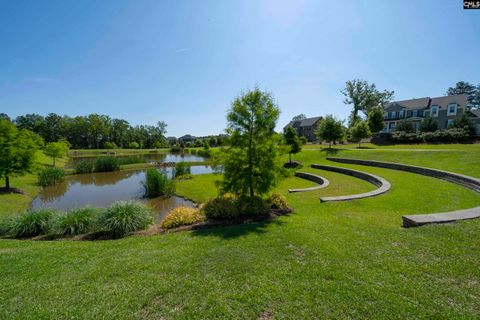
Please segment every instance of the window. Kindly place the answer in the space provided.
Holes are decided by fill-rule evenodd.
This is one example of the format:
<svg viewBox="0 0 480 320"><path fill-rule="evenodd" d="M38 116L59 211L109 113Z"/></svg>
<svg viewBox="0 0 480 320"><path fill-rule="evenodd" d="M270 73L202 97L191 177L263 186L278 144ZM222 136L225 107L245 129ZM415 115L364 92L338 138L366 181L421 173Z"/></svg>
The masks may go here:
<svg viewBox="0 0 480 320"><path fill-rule="evenodd" d="M389 125L389 130L394 130L395 128L395 124L397 123L393 122L390 122Z"/></svg>
<svg viewBox="0 0 480 320"><path fill-rule="evenodd" d="M388 112L384 112L384 119L388 119Z"/></svg>
<svg viewBox="0 0 480 320"><path fill-rule="evenodd" d="M400 111L399 112L399 118L404 118L404 111L402 110Z"/></svg>
<svg viewBox="0 0 480 320"><path fill-rule="evenodd" d="M418 111L417 110L413 110L412 113L412 117L417 117L418 115Z"/></svg>
<svg viewBox="0 0 480 320"><path fill-rule="evenodd" d="M447 128L451 127L452 125L453 127L454 121L453 119L452 119L448 119L447 122Z"/></svg>
<svg viewBox="0 0 480 320"><path fill-rule="evenodd" d="M432 106L431 109L431 116L433 117L437 117L438 115L438 106L434 105L436 106Z"/></svg>
<svg viewBox="0 0 480 320"><path fill-rule="evenodd" d="M391 113L391 117L392 119L396 118L396 112L394 111L392 112Z"/></svg>
<svg viewBox="0 0 480 320"><path fill-rule="evenodd" d="M454 115L456 114L456 110L457 106L455 103L452 103L448 105L448 115Z"/></svg>

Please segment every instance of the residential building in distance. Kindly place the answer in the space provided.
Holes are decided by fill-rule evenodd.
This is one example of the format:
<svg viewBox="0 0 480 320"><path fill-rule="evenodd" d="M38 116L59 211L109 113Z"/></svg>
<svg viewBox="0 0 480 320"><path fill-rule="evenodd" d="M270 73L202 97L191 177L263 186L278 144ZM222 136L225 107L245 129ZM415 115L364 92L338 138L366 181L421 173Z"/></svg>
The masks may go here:
<svg viewBox="0 0 480 320"><path fill-rule="evenodd" d="M304 137L310 142L316 141L317 139L315 132L319 122L322 120L322 117L314 117L310 118L305 119L292 121L287 124L284 128L285 131L289 126L292 126L296 131L299 136L303 136Z"/></svg>
<svg viewBox="0 0 480 320"><path fill-rule="evenodd" d="M395 101L384 105L384 119L385 127L382 132L393 132L399 122L404 120L411 123L415 131L419 130L420 124L423 118L430 116L436 120L439 129L445 129L452 125L456 119L462 116L466 111L471 120L476 124L477 134L480 134L480 112L477 110L468 111L466 107L467 105L467 97L464 93L459 95L445 96L433 98L427 97L409 100Z"/></svg>

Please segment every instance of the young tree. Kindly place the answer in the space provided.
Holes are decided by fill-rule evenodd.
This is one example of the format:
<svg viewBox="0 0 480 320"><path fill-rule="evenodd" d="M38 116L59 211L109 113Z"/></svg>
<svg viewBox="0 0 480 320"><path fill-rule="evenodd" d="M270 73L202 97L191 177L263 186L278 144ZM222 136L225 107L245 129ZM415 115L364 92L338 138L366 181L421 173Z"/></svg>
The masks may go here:
<svg viewBox="0 0 480 320"><path fill-rule="evenodd" d="M368 124L371 132L375 134L376 133L380 132L384 127L385 126L384 121L384 111L382 107L380 106L375 106L368 114Z"/></svg>
<svg viewBox="0 0 480 320"><path fill-rule="evenodd" d="M230 136L230 147L223 155L223 165L224 177L221 183L221 191L225 193L230 192L238 196L250 196L266 194L273 188L277 181L280 170L277 160L277 148L274 129L279 116L280 112L273 98L270 94L256 88L236 98L227 114L227 131Z"/></svg>
<svg viewBox="0 0 480 320"><path fill-rule="evenodd" d="M289 147L289 160L290 164L292 162L291 157L292 154L295 154L301 151L301 144L302 144L298 136L296 131L293 127L289 126L288 127L285 132L284 137L285 142Z"/></svg>
<svg viewBox="0 0 480 320"><path fill-rule="evenodd" d="M292 118L292 121L297 121L306 119L306 115L302 113L302 114L297 115Z"/></svg>
<svg viewBox="0 0 480 320"><path fill-rule="evenodd" d="M480 108L480 83L477 87L467 82L461 81L456 83L455 87L449 87L446 93L447 95L451 95L466 94L468 103L467 105L468 109L475 108Z"/></svg>
<svg viewBox="0 0 480 320"><path fill-rule="evenodd" d="M468 116L467 113L464 112L461 117L458 117L454 122L453 127L465 129L471 137L475 136L476 132L475 124L474 124Z"/></svg>
<svg viewBox="0 0 480 320"><path fill-rule="evenodd" d="M357 141L359 145L358 146L360 149L361 145L361 140L364 139L371 137L371 132L367 121L361 121L357 122L355 126L354 126L350 129L350 133L353 140L353 141Z"/></svg>
<svg viewBox="0 0 480 320"><path fill-rule="evenodd" d="M354 79L346 82L345 88L340 91L345 96L344 103L353 105L353 109L351 113L349 121L350 125L353 125L359 118L358 112L360 111L367 115L374 107L383 105L388 102L393 98L394 92L385 90L381 92L377 89L375 84L369 84L366 80Z"/></svg>
<svg viewBox="0 0 480 320"><path fill-rule="evenodd" d="M343 126L342 121L337 120L333 115L328 115L322 120L321 120L315 133L319 140L329 142L329 148L331 148L333 142L341 140L344 136L344 130Z"/></svg>
<svg viewBox="0 0 480 320"><path fill-rule="evenodd" d="M59 141L57 142L51 142L47 143L44 152L46 155L52 157L53 161L53 167L55 167L55 162L56 158L62 158L68 151L70 146L69 146L68 142L64 141Z"/></svg>
<svg viewBox="0 0 480 320"><path fill-rule="evenodd" d="M31 169L34 163L34 157L35 153L38 148L40 138L30 131L24 130L18 130L14 124L6 120L0 120L0 177L5 178L5 188L7 192L10 192L10 177L16 175L23 175Z"/></svg>
<svg viewBox="0 0 480 320"><path fill-rule="evenodd" d="M433 132L437 130L438 130L438 125L436 121L436 120L429 116L424 118L423 119L420 124L420 128L419 128L421 132Z"/></svg>

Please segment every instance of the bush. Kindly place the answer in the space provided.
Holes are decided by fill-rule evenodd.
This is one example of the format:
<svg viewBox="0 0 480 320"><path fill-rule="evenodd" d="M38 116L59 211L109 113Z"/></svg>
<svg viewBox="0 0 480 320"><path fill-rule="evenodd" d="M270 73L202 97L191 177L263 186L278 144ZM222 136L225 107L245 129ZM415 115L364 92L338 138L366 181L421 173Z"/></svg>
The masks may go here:
<svg viewBox="0 0 480 320"><path fill-rule="evenodd" d="M146 181L142 183L145 189L145 195L150 198L160 196L170 196L174 194L175 190L175 184L174 180L169 180L165 174L161 173L155 168L149 168L146 172Z"/></svg>
<svg viewBox="0 0 480 320"><path fill-rule="evenodd" d="M186 164L187 163L182 162L178 162L175 166L174 173L175 178L191 174L191 167Z"/></svg>
<svg viewBox="0 0 480 320"><path fill-rule="evenodd" d="M238 217L241 214L237 206L236 200L232 197L226 196L218 197L210 200L204 204L202 210L207 219L226 219Z"/></svg>
<svg viewBox="0 0 480 320"><path fill-rule="evenodd" d="M409 133L404 131L400 131L394 132L391 136L391 140L395 142L409 143L428 142L426 143L447 142L461 142L467 140L470 136L468 131L462 128L450 128L446 130L438 130L433 132L413 133Z"/></svg>
<svg viewBox="0 0 480 320"><path fill-rule="evenodd" d="M144 203L133 201L120 201L114 203L102 212L98 220L99 226L110 234L115 237L121 237L131 232L144 229L153 223L153 213L151 208Z"/></svg>
<svg viewBox="0 0 480 320"><path fill-rule="evenodd" d="M134 155L132 156L122 157L118 158L119 164L121 165L125 165L139 163L145 163L146 161L144 157L136 155Z"/></svg>
<svg viewBox="0 0 480 320"><path fill-rule="evenodd" d="M302 145L306 145L308 141L306 137L304 136L300 136L299 139Z"/></svg>
<svg viewBox="0 0 480 320"><path fill-rule="evenodd" d="M184 225L190 225L199 222L205 221L205 216L203 212L197 208L179 207L172 210L165 218L162 222L161 225L162 228L167 229L175 228Z"/></svg>
<svg viewBox="0 0 480 320"><path fill-rule="evenodd" d="M93 172L94 168L94 162L92 161L85 160L81 161L75 165L75 173L80 174L90 173Z"/></svg>
<svg viewBox="0 0 480 320"><path fill-rule="evenodd" d="M240 215L245 216L261 216L267 214L270 208L270 207L266 200L258 196L254 196L252 197L243 197L237 200L237 205L239 209Z"/></svg>
<svg viewBox="0 0 480 320"><path fill-rule="evenodd" d="M118 158L110 156L106 156L108 157L101 157L97 158L95 164L95 169L94 167L95 172L105 172L118 171L120 168L120 166Z"/></svg>
<svg viewBox="0 0 480 320"><path fill-rule="evenodd" d="M59 168L53 167L46 167L39 172L37 176L38 180L38 184L41 186L48 186L56 184L61 182L64 180L65 172L64 170Z"/></svg>
<svg viewBox="0 0 480 320"><path fill-rule="evenodd" d="M130 144L129 142L128 148L133 149L139 149L140 147L140 145L136 142L131 142Z"/></svg>
<svg viewBox="0 0 480 320"><path fill-rule="evenodd" d="M58 216L56 220L53 228L56 234L63 235L75 235L89 232L93 229L97 216L100 212L98 209L90 207L85 207L83 208L70 210L69 212L63 214Z"/></svg>
<svg viewBox="0 0 480 320"><path fill-rule="evenodd" d="M284 209L288 208L288 203L285 197L285 196L275 193L274 192L267 200L267 201L271 208L276 209Z"/></svg>
<svg viewBox="0 0 480 320"><path fill-rule="evenodd" d="M107 149L116 149L118 148L116 144L113 142L107 141L106 143L105 141L104 148Z"/></svg>
<svg viewBox="0 0 480 320"><path fill-rule="evenodd" d="M11 217L7 218L4 218L4 219L0 221L0 237L5 236L12 234L13 229L15 225L15 218Z"/></svg>
<svg viewBox="0 0 480 320"><path fill-rule="evenodd" d="M171 147L170 151L173 152L183 152L183 148L182 147L178 145L175 145Z"/></svg>
<svg viewBox="0 0 480 320"><path fill-rule="evenodd" d="M51 228L52 220L57 215L57 211L50 209L44 209L36 211L29 211L17 217L11 222L10 227L9 233L17 238L30 237L48 233Z"/></svg>

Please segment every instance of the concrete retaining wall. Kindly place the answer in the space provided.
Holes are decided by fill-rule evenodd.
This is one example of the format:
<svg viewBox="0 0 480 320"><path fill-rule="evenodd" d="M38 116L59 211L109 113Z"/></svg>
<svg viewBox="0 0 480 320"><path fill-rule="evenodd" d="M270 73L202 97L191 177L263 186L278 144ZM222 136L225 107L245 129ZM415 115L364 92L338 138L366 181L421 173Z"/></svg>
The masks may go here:
<svg viewBox="0 0 480 320"><path fill-rule="evenodd" d="M296 171L295 176L308 180L312 181L319 184L318 186L310 187L311 188L290 189L289 190L290 193L296 192L300 192L316 190L327 187L329 185L329 181L325 178L317 175L305 172L297 172Z"/></svg>

